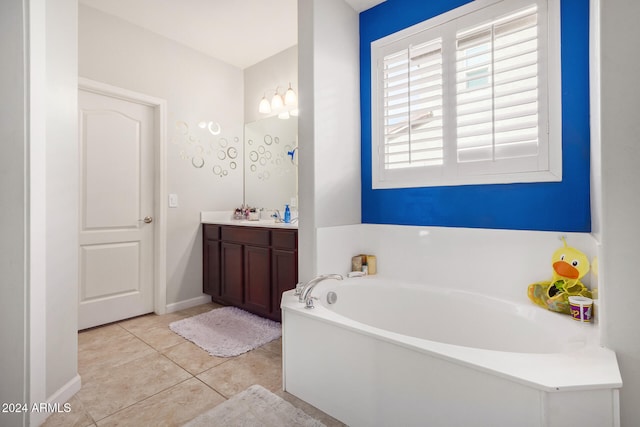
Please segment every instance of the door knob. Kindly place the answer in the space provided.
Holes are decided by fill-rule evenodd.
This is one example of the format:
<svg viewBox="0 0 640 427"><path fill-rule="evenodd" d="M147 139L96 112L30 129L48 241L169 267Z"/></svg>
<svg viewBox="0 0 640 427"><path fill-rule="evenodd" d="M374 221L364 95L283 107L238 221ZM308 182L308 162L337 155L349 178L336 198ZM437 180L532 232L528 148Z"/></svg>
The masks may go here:
<svg viewBox="0 0 640 427"><path fill-rule="evenodd" d="M143 219L141 219L137 221L142 221L147 224L152 222L153 220L154 219L150 216L147 216Z"/></svg>

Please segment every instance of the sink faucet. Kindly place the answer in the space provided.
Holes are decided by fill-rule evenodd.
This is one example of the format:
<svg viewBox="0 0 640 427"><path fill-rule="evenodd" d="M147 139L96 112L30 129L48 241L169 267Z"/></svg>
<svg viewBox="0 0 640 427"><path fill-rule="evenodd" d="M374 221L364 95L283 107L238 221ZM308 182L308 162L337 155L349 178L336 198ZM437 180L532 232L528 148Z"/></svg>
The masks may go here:
<svg viewBox="0 0 640 427"><path fill-rule="evenodd" d="M283 220L278 209L275 209L273 214L270 216L274 218L276 223L282 223L283 221Z"/></svg>
<svg viewBox="0 0 640 427"><path fill-rule="evenodd" d="M299 296L299 302L305 303L306 308L313 308L313 301L311 296L311 292L315 286L323 280L330 279L343 280L343 276L339 274L328 274L324 275L320 275L312 279L302 286Z"/></svg>

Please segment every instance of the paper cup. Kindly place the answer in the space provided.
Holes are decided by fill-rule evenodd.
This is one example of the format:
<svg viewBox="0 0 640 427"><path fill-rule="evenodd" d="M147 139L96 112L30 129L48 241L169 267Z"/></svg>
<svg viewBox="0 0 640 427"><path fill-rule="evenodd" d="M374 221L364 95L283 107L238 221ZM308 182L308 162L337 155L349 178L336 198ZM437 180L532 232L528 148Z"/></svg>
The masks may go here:
<svg viewBox="0 0 640 427"><path fill-rule="evenodd" d="M569 296L568 301L569 299L570 311L573 319L582 322L592 322L593 304L593 300L589 298L580 296Z"/></svg>

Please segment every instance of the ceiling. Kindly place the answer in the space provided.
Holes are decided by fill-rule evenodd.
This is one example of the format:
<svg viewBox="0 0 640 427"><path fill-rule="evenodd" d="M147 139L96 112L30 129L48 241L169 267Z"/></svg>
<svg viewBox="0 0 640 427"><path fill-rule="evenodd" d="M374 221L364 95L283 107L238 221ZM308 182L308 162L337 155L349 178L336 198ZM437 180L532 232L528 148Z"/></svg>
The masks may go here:
<svg viewBox="0 0 640 427"><path fill-rule="evenodd" d="M80 3L117 17L228 63L243 69L297 44L297 0L79 0ZM345 0L358 12L368 9L386 0Z"/></svg>

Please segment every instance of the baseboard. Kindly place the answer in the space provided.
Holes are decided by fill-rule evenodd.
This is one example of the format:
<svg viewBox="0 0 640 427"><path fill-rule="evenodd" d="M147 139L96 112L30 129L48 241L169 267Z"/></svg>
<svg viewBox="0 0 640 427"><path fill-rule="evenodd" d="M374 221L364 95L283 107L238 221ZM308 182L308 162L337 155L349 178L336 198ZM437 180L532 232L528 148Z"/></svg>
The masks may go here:
<svg viewBox="0 0 640 427"><path fill-rule="evenodd" d="M169 313L185 309L204 304L211 302L211 296L207 295L203 295L198 297L182 301L176 303L166 304L166 313Z"/></svg>
<svg viewBox="0 0 640 427"><path fill-rule="evenodd" d="M64 412L65 410L64 404L81 389L81 378L78 374L47 399L46 406L48 409L56 408L58 412ZM48 417L54 413L54 412L41 411L30 411L30 419L29 426L41 426ZM41 402L34 402L31 404L41 405Z"/></svg>

